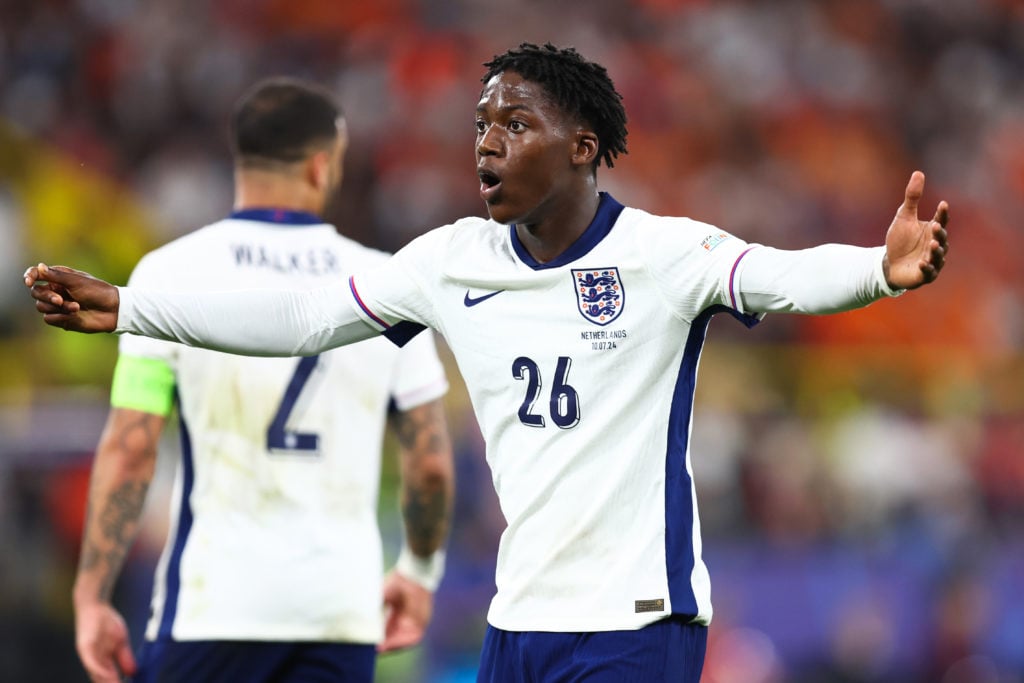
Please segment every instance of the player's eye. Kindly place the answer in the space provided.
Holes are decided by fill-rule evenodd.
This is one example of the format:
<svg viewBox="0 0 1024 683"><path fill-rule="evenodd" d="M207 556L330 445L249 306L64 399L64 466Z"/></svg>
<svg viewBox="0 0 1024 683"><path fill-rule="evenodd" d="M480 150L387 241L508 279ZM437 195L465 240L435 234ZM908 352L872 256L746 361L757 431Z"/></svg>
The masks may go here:
<svg viewBox="0 0 1024 683"><path fill-rule="evenodd" d="M476 132L478 135L484 133L486 128L485 122L479 119L475 121Z"/></svg>
<svg viewBox="0 0 1024 683"><path fill-rule="evenodd" d="M516 133L525 131L526 127L524 123L517 120L513 120L509 122L508 127L510 131Z"/></svg>

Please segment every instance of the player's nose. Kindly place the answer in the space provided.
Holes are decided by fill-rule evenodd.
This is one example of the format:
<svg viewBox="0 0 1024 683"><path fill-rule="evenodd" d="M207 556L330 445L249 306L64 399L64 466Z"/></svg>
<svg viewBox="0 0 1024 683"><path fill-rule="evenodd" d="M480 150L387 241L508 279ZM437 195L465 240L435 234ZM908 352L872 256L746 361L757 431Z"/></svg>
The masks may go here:
<svg viewBox="0 0 1024 683"><path fill-rule="evenodd" d="M496 126L490 125L482 129L477 135L477 152L478 156L482 156L499 155L503 148L499 132Z"/></svg>

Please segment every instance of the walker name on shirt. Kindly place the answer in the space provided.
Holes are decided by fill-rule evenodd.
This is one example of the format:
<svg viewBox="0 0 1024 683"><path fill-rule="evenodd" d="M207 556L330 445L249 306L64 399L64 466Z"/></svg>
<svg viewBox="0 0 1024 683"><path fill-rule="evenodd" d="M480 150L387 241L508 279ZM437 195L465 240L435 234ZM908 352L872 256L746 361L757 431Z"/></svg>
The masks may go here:
<svg viewBox="0 0 1024 683"><path fill-rule="evenodd" d="M286 274L301 273L316 276L339 274L341 270L336 256L329 249L309 249L304 251L284 252L269 249L260 244L233 244L231 248L237 266L266 269Z"/></svg>
<svg viewBox="0 0 1024 683"><path fill-rule="evenodd" d="M587 330L580 333L581 340L590 342L590 349L599 351L616 349L618 344L628 337L626 329L617 329L615 330Z"/></svg>

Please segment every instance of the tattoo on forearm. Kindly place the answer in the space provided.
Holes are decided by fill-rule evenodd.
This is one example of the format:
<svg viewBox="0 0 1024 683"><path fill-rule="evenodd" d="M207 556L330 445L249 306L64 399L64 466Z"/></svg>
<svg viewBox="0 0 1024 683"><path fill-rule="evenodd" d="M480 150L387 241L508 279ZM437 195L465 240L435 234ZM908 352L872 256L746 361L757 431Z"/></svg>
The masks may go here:
<svg viewBox="0 0 1024 683"><path fill-rule="evenodd" d="M449 447L449 440L444 420L439 407L431 403L408 411L397 413L393 416L393 422L398 439L402 447L409 451L424 455L434 454Z"/></svg>
<svg viewBox="0 0 1024 683"><path fill-rule="evenodd" d="M81 565L83 569L103 569L103 579L100 590L100 597L106 599L112 594L114 583L135 535L140 514L148 487L148 482L136 481L128 481L113 491L100 505L98 515L90 521L93 533L89 534L83 547Z"/></svg>
<svg viewBox="0 0 1024 683"><path fill-rule="evenodd" d="M120 482L111 490L104 492L99 491L100 480L95 472L86 514L86 527L80 561L80 571L99 572L101 579L99 594L100 599L109 599L126 555L134 538L150 481L151 473L147 471ZM138 418L117 426L118 430L109 440L112 447L121 451L126 458L153 457L162 421L160 417L141 413Z"/></svg>
<svg viewBox="0 0 1024 683"><path fill-rule="evenodd" d="M443 490L427 491L419 491L407 489L405 493L402 512L409 546L418 555L427 556L440 546L447 531L449 509L447 492Z"/></svg>
<svg viewBox="0 0 1024 683"><path fill-rule="evenodd" d="M404 453L402 504L402 514L410 547L417 555L428 555L441 546L446 535L451 511L451 446L440 402L433 402L393 416L393 424Z"/></svg>

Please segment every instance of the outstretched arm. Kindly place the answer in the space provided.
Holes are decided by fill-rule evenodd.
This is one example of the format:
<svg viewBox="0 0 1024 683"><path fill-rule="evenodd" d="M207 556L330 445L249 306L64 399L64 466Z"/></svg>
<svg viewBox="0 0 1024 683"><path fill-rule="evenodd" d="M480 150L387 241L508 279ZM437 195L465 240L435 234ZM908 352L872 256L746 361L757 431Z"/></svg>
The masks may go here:
<svg viewBox="0 0 1024 683"><path fill-rule="evenodd" d="M82 332L125 332L232 353L260 356L311 355L325 350L376 336L379 332L359 318L347 301L349 295L345 283L313 291L263 290L206 292L169 292L116 287L87 274L64 267L40 264L25 271L24 279L46 323L66 330Z"/></svg>
<svg viewBox="0 0 1024 683"><path fill-rule="evenodd" d="M162 416L135 410L112 408L98 448L92 470L80 561L73 591L77 650L83 666L94 683L115 683L121 680L121 674L133 675L136 667L124 620L111 603L111 596L126 556L136 534L143 505L154 471L158 441L164 422Z"/></svg>
<svg viewBox="0 0 1024 683"><path fill-rule="evenodd" d="M948 221L948 204L944 201L939 204L932 221L920 221L917 217L918 205L924 185L924 174L915 171L907 185L905 198L888 230L885 247L866 248L837 244L828 244L808 249L789 251L757 246L741 255L735 267L736 276L730 286L735 306L745 312L792 312L816 314L834 313L864 306L872 302L934 281L944 266L948 248L946 225Z"/></svg>
<svg viewBox="0 0 1024 683"><path fill-rule="evenodd" d="M432 614L433 595L444 568L444 545L450 520L454 490L454 470L452 450L441 400L437 399L411 409L393 414L390 421L399 440L402 478L401 502L405 533L405 545L396 568L385 579L384 596L387 613L384 640L378 649L384 652L412 646L421 641Z"/></svg>

